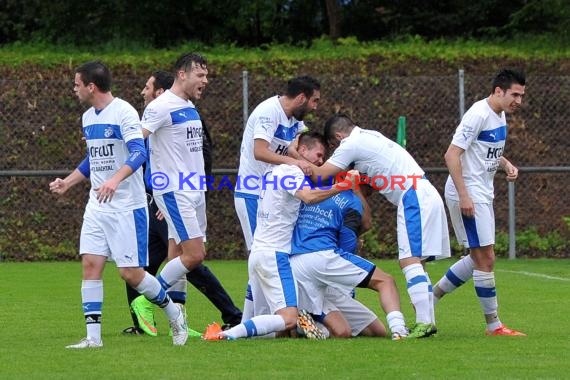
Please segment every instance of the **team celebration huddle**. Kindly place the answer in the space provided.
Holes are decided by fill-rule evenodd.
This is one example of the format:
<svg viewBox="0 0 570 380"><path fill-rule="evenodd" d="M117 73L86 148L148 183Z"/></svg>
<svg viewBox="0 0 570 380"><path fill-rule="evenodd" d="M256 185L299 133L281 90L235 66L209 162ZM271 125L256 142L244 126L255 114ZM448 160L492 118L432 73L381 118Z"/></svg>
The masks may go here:
<svg viewBox="0 0 570 380"><path fill-rule="evenodd" d="M154 317L155 305L167 315L174 345L183 345L193 335L214 341L256 337L348 338L358 336L386 337L395 340L426 338L438 333L434 308L441 299L471 279L485 319L487 335L525 336L520 332L509 328L499 319L494 270L495 220L493 206L495 173L501 168L509 181L516 181L519 170L503 156L507 132L506 113L514 113L521 105L525 92L525 73L503 68L493 77L489 96L473 104L456 128L444 157L449 173L443 198L409 152L376 130L357 125L348 114L335 113L322 125L306 126L302 120L317 108L322 94L319 80L306 75L290 79L281 93L262 101L248 117L241 144L238 178L248 179L248 186L233 189L235 206L248 250L248 273L243 310L237 307L216 276L203 263L206 253L206 189L202 180L211 176L211 137L193 102L200 99L207 85L208 68L206 58L194 53L180 55L171 72L153 72L141 93L146 106L141 118L131 104L111 94L112 78L107 66L98 61L87 62L75 70L74 91L81 102L91 106L82 116L82 128L87 150L86 158L65 178L50 182L50 191L60 195L86 179L92 182L79 239L83 270L81 292L87 336L67 349L102 348L103 271L106 261L114 261L126 286L126 294L133 323L124 333L158 335ZM403 275L409 300L402 300L393 276L359 255L359 235L371 228L373 210L367 200L377 192L397 207L398 262ZM202 291L221 314L223 325L211 323L202 334L188 327L185 309L187 281ZM424 267L427 261L450 258L450 242L446 208L458 241L468 249L467 254L454 264L433 284ZM373 289L386 322L354 297L356 287ZM400 302L411 302L416 316L404 318Z"/></svg>

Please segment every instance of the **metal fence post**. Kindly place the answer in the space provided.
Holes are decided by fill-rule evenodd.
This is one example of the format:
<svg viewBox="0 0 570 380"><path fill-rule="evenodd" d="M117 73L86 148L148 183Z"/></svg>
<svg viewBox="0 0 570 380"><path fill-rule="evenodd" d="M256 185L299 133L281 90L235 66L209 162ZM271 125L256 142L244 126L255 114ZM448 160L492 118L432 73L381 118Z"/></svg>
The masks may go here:
<svg viewBox="0 0 570 380"><path fill-rule="evenodd" d="M459 68L458 73L458 85L459 95L458 93L459 101L459 120L461 120L465 112L465 90L464 83L464 70Z"/></svg>
<svg viewBox="0 0 570 380"><path fill-rule="evenodd" d="M248 92L249 94L248 85L248 72L249 71L245 70L242 73L242 82L243 86L242 91L242 96L243 118L243 122L244 130L247 123L248 117Z"/></svg>
<svg viewBox="0 0 570 380"><path fill-rule="evenodd" d="M516 259L516 242L515 219L515 182L508 182L508 204L509 234L509 259Z"/></svg>

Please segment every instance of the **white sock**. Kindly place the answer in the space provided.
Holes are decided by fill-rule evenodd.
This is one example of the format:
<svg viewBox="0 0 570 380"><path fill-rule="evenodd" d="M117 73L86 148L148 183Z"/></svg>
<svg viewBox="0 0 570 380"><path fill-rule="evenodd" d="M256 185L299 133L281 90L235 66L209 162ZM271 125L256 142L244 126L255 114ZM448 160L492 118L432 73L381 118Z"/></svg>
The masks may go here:
<svg viewBox="0 0 570 380"><path fill-rule="evenodd" d="M435 307L434 309L435 302L432 284L428 273L424 271L428 284L428 292L430 305L431 315L431 322L434 326L436 324L435 313Z"/></svg>
<svg viewBox="0 0 570 380"><path fill-rule="evenodd" d="M244 301L244 305L242 315L241 323L243 323L248 320L249 320L254 317L254 307L252 293L250 284L248 283L246 291L246 295Z"/></svg>
<svg viewBox="0 0 570 380"><path fill-rule="evenodd" d="M249 320L223 332L224 335L234 338L240 338L256 336L260 336L285 330L285 320L279 315L259 315L261 316L256 316Z"/></svg>
<svg viewBox="0 0 570 380"><path fill-rule="evenodd" d="M407 335L407 330L405 324L405 320L403 314L399 311L392 311L386 315L387 325L388 323L389 328L392 333L398 333L401 335Z"/></svg>
<svg viewBox="0 0 570 380"><path fill-rule="evenodd" d="M485 272L477 270L474 270L473 275L474 284L476 293L479 299L480 304L487 319L490 316L491 321L487 321L487 327L489 331L493 331L501 325L500 321L497 314L498 310L498 305L496 293L494 272Z"/></svg>
<svg viewBox="0 0 570 380"><path fill-rule="evenodd" d="M444 294L450 293L473 277L474 263L469 254L458 261L450 267L444 276L440 279L436 285Z"/></svg>
<svg viewBox="0 0 570 380"><path fill-rule="evenodd" d="M406 279L407 285L407 290L416 313L416 323L431 323L431 318L432 312L430 306L428 288L428 283L422 265L417 263L406 266L406 267L402 269Z"/></svg>
<svg viewBox="0 0 570 380"><path fill-rule="evenodd" d="M186 304L187 292L187 280L185 275L176 281L167 291L167 293L173 302L182 304Z"/></svg>
<svg viewBox="0 0 570 380"><path fill-rule="evenodd" d="M165 311L169 320L173 320L177 318L180 312L179 308L173 303L166 293L166 292L161 286L158 280L147 272L145 272L145 276L143 279L135 288L138 292L142 294L151 302L157 305Z"/></svg>
<svg viewBox="0 0 570 380"><path fill-rule="evenodd" d="M101 342L101 321L103 297L103 280L84 280L83 279L81 289L83 310L86 324L87 338L97 342Z"/></svg>
<svg viewBox="0 0 570 380"><path fill-rule="evenodd" d="M181 261L180 257L177 257L167 263L157 277L161 285L165 290L169 289L172 285L182 277L184 277L189 271L184 265Z"/></svg>

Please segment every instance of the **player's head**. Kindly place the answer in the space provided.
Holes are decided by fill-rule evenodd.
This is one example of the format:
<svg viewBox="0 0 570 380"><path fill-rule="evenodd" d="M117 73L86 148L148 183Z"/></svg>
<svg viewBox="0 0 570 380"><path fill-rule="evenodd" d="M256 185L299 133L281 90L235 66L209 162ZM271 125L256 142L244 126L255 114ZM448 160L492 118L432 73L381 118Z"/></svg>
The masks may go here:
<svg viewBox="0 0 570 380"><path fill-rule="evenodd" d="M300 135L299 140L298 147L297 151L304 159L320 167L324 162L325 152L325 142L324 137L320 133L316 132L312 132L308 131L310 132L305 132Z"/></svg>
<svg viewBox="0 0 570 380"><path fill-rule="evenodd" d="M143 97L145 106L165 91L171 87L174 81L174 77L172 73L165 71L155 71L148 79L141 93Z"/></svg>
<svg viewBox="0 0 570 380"><path fill-rule="evenodd" d="M173 90L179 95L181 95L188 99L196 100L201 98L203 90L204 90L208 82L207 77L208 71L206 58L196 53L185 53L178 58L174 65L173 70L175 80L173 86Z"/></svg>
<svg viewBox="0 0 570 380"><path fill-rule="evenodd" d="M320 84L316 79L309 76L301 76L288 80L287 87L284 95L288 98L293 100L293 104L292 115L298 120L303 120L306 115L316 110L320 99Z"/></svg>
<svg viewBox="0 0 570 380"><path fill-rule="evenodd" d="M345 114L340 113L334 115L326 121L324 129L324 136L327 143L328 148L332 150L336 149L340 143L340 141L349 135L353 128L354 128L355 124L349 116Z"/></svg>
<svg viewBox="0 0 570 380"><path fill-rule="evenodd" d="M523 71L508 69L501 69L495 76L492 82L492 92L491 96L496 107L502 111L511 113L517 110L521 106L525 90L526 77Z"/></svg>
<svg viewBox="0 0 570 380"><path fill-rule="evenodd" d="M101 61L90 61L80 66L75 70L74 91L81 102L90 102L90 101L96 93L107 93L111 91L112 77L110 71Z"/></svg>

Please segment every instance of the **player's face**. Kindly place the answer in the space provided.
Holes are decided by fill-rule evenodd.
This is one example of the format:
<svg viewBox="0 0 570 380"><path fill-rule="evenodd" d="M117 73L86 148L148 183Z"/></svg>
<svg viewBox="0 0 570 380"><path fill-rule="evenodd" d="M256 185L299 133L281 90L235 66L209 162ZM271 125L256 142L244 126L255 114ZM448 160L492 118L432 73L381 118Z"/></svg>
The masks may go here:
<svg viewBox="0 0 570 380"><path fill-rule="evenodd" d="M200 99L205 88L208 82L207 77L208 72L207 68L201 66L195 63L192 63L192 67L190 70L181 72L180 75L183 81L183 89L188 98L194 100Z"/></svg>
<svg viewBox="0 0 570 380"><path fill-rule="evenodd" d="M317 109L320 98L320 90L315 90L310 98L308 98L303 94L299 94L301 104L293 110L293 116L298 120L304 120L305 116Z"/></svg>
<svg viewBox="0 0 570 380"><path fill-rule="evenodd" d="M92 83L85 85L83 82L79 73L76 73L74 80L74 89L73 89L75 94L81 102L89 102L92 96L93 90L94 85Z"/></svg>
<svg viewBox="0 0 570 380"><path fill-rule="evenodd" d="M145 107L153 100L157 97L154 85L155 81L155 79L152 75L147 81L145 85L145 86L141 92L141 94L143 97L144 101L144 105Z"/></svg>
<svg viewBox="0 0 570 380"><path fill-rule="evenodd" d="M525 92L525 86L518 84L513 84L510 88L505 91L500 90L501 94L501 105L503 110L508 113L513 113L521 107L522 102Z"/></svg>
<svg viewBox="0 0 570 380"><path fill-rule="evenodd" d="M299 151L299 154L306 160L314 164L315 165L319 166L323 165L324 161L325 153L325 146L319 143L317 143L311 148L306 147L308 146L303 145Z"/></svg>
<svg viewBox="0 0 570 380"><path fill-rule="evenodd" d="M328 148L330 152L334 152L338 147L343 139L347 137L346 133L336 132L333 138L329 139L328 142Z"/></svg>

